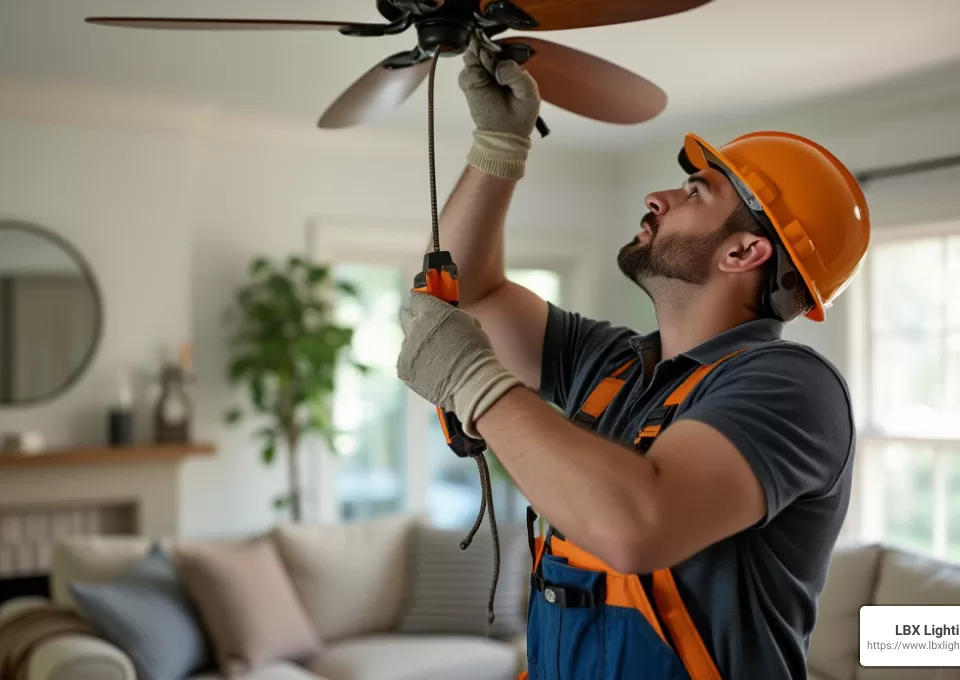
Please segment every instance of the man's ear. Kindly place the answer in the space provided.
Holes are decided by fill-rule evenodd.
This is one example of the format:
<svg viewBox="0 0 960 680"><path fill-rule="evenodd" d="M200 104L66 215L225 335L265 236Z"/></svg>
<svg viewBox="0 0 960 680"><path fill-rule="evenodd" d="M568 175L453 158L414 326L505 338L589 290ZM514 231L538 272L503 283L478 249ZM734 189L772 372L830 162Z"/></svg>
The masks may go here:
<svg viewBox="0 0 960 680"><path fill-rule="evenodd" d="M768 238L745 232L736 233L727 243L719 266L721 271L733 273L748 271L763 266L768 259L774 255L773 246Z"/></svg>

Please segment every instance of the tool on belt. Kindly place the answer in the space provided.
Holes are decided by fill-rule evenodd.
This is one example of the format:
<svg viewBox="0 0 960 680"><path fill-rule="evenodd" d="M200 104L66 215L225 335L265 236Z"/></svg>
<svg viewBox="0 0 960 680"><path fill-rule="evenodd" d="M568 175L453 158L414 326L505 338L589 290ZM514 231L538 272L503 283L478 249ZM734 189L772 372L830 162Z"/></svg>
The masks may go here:
<svg viewBox="0 0 960 680"><path fill-rule="evenodd" d="M458 271L450 253L440 249L436 180L434 113L434 82L436 66L444 48L438 48L434 53L428 78L428 136L433 250L424 255L423 270L414 277L414 290L427 293L455 306L459 306ZM438 405L437 412L447 444L458 457L471 458L477 463L481 484L481 502L478 516L468 534L460 543L461 549L466 550L472 542L483 521L484 515L488 511L494 551L494 572L488 600L488 624L492 624L495 618L493 607L500 569L500 546L492 495L489 469L485 456L487 446L484 440L471 437L465 433L462 425L455 413L445 411ZM537 128L543 137L550 132L547 126L538 117Z"/></svg>

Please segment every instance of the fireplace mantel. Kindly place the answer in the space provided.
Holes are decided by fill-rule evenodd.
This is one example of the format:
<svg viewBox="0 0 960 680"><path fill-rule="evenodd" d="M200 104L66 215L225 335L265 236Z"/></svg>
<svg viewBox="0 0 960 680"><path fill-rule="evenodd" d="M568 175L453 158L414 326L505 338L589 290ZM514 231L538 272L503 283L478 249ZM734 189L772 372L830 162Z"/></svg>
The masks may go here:
<svg viewBox="0 0 960 680"><path fill-rule="evenodd" d="M207 456L216 453L214 444L194 443L192 444L172 444L140 445L116 447L82 447L49 451L33 454L0 454L0 472L14 468L32 468L50 466L121 464L125 465L141 463L175 462L194 456Z"/></svg>
<svg viewBox="0 0 960 680"><path fill-rule="evenodd" d="M116 447L71 447L32 454L0 453L0 521L30 524L28 517L37 516L57 519L37 519L34 533L40 534L40 525L57 523L57 535L69 525L73 534L79 524L85 533L97 533L99 528L158 537L176 537L180 535L181 513L181 480L184 465L212 458L218 448L208 443L194 443L187 445L174 444L154 445L150 444ZM9 543L0 534L0 553ZM75 518L70 520L61 517L64 513Z"/></svg>

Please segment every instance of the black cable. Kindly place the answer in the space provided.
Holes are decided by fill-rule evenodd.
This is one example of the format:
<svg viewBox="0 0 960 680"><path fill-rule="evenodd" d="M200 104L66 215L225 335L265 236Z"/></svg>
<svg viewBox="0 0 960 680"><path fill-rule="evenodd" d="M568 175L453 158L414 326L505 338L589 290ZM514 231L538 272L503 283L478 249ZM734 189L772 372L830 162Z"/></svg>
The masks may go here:
<svg viewBox="0 0 960 680"><path fill-rule="evenodd" d="M437 201L436 176L435 145L434 104L434 84L436 67L440 57L441 51L439 47L435 52L431 65L428 81L428 145L432 224L433 244L435 253L440 250L439 241L439 223Z"/></svg>
<svg viewBox="0 0 960 680"><path fill-rule="evenodd" d="M474 524L467 536L460 544L462 551L467 549L481 526L485 512L489 509L489 518L494 550L494 572L488 598L488 625L492 625L495 619L494 603L501 563L500 545L493 500L489 467L482 452L473 456L477 465L481 483L481 503L479 512ZM434 86L436 66L439 60L442 47L437 49L434 54L428 78L428 147L433 241L434 251L439 252L439 223L437 203L435 148L434 103Z"/></svg>

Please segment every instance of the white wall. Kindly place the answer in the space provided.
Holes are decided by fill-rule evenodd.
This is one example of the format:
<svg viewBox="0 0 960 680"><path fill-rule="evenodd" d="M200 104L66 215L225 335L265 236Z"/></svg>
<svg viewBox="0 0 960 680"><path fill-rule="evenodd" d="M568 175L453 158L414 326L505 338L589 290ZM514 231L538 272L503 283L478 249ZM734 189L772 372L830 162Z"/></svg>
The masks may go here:
<svg viewBox="0 0 960 680"><path fill-rule="evenodd" d="M27 122L2 122L0 130L0 217L38 223L67 239L89 263L104 298L104 334L91 371L60 398L39 407L0 409L0 431L34 429L41 431L52 446L100 443L106 438L106 410L114 398L117 375L124 370L154 371L158 353L164 345L175 347L191 338L190 232L185 195L186 145L182 139L166 135L92 129L80 130L69 125L34 124ZM140 436L147 436L146 419L140 419Z"/></svg>
<svg viewBox="0 0 960 680"><path fill-rule="evenodd" d="M0 410L0 430L35 429L43 433L51 447L103 442L106 435L105 414L115 393L116 376L122 368L149 374L156 370L160 348L193 341L197 374L195 437L216 442L220 450L214 459L189 461L182 469L180 497L167 499L179 509L179 529L186 537L262 530L274 520L270 502L286 482L284 464L265 469L244 431L228 431L220 422L230 394L224 378L226 358L220 318L253 255L281 256L305 250L307 222L386 233L416 246L415 265L429 236L430 218L425 139L352 139L238 124L199 125L186 132L129 126L124 128L8 119L0 122L0 203L4 216L38 223L63 235L87 258L105 296L105 329L102 344L91 369L69 392L47 404L31 408ZM615 166L582 154L568 156L541 145L510 213L510 238L535 256L542 250L583 259L582 274L587 282L576 301L582 309L603 315L610 298L599 295L601 274L597 256L606 228L623 220ZM468 140L438 141L438 183L441 204L462 169ZM150 394L140 387L139 437L149 439Z"/></svg>

